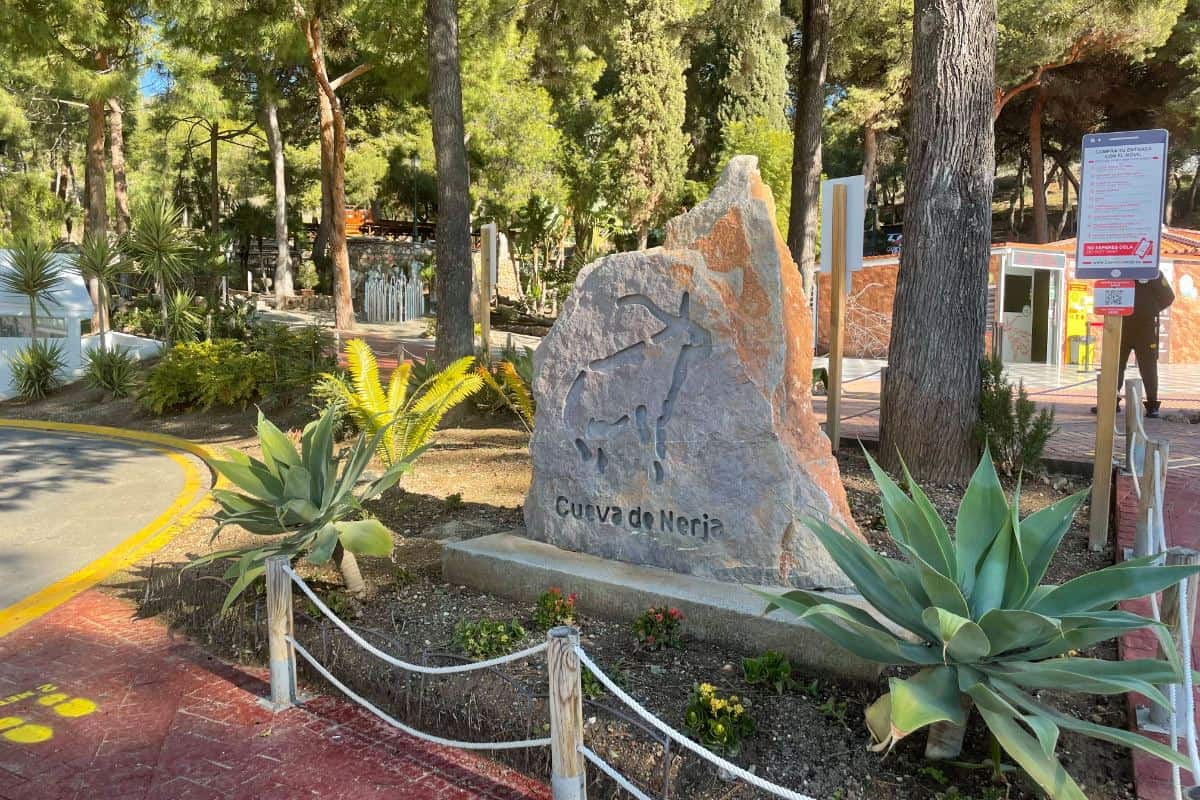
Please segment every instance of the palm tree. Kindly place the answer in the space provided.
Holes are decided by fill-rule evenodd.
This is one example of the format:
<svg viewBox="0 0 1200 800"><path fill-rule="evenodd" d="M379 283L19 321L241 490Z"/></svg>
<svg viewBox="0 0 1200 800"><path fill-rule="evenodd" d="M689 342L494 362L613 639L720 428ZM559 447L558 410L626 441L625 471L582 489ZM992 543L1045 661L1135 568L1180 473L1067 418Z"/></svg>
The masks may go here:
<svg viewBox="0 0 1200 800"><path fill-rule="evenodd" d="M81 243L77 264L85 277L96 279L99 287L100 313L100 332L102 349L107 350L107 335L109 328L110 296L118 281L121 274L126 268L119 251L105 234L89 233Z"/></svg>
<svg viewBox="0 0 1200 800"><path fill-rule="evenodd" d="M138 265L141 271L152 278L160 301L160 307L167 347L172 344L168 322L168 286L174 286L183 276L187 268L187 256L191 249L181 222L182 212L167 198L142 202L134 211L130 232L124 244L125 249Z"/></svg>
<svg viewBox="0 0 1200 800"><path fill-rule="evenodd" d="M63 279L60 269L55 262L53 249L26 231L17 235L10 248L10 262L8 270L0 271L0 288L12 294L23 295L28 299L30 315L30 338L37 341L37 311L39 307L48 315L47 303L58 304L52 294L61 287Z"/></svg>

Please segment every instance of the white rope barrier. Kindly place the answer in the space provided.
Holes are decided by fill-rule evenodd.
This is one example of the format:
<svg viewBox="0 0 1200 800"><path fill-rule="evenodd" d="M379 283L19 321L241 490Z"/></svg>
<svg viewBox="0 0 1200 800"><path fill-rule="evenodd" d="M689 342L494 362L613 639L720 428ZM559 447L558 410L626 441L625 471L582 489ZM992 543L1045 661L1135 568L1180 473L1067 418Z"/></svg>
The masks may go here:
<svg viewBox="0 0 1200 800"><path fill-rule="evenodd" d="M633 784L602 758L585 746L580 746L579 751L585 758L619 786L638 800L655 800Z"/></svg>
<svg viewBox="0 0 1200 800"><path fill-rule="evenodd" d="M1172 684L1168 687L1169 691L1168 698L1170 703L1169 726L1170 746L1172 750L1178 750L1178 715L1175 710L1177 702L1177 684ZM1176 800L1183 800L1181 780L1181 771L1179 765L1172 763L1172 790Z"/></svg>
<svg viewBox="0 0 1200 800"><path fill-rule="evenodd" d="M469 750L498 750L550 746L551 738L531 739L496 743L492 742L477 743L446 739L425 733L407 725L384 712L356 693L336 678L292 637L288 636L287 640L295 650L300 655L325 679L346 696L388 724L416 738L439 745Z"/></svg>
<svg viewBox="0 0 1200 800"><path fill-rule="evenodd" d="M1187 578L1180 581L1178 594L1179 610L1180 642L1184 672L1183 692L1184 698L1185 727L1188 755L1191 762L1193 781L1200 780L1200 753L1198 753L1195 717L1193 678L1191 621L1188 606Z"/></svg>
<svg viewBox="0 0 1200 800"><path fill-rule="evenodd" d="M814 799L765 780L742 768L712 753L663 722L620 688L590 659L581 647L577 647L576 651L582 663L591 670L594 677L637 715L676 743L694 754L757 788L788 800L814 800Z"/></svg>
<svg viewBox="0 0 1200 800"><path fill-rule="evenodd" d="M483 661L463 665L439 667L432 667L406 662L391 655L373 645L364 639L325 605L315 593L292 568L288 567L287 572L294 582L323 615L327 617L354 642L378 658L394 666L416 673L436 675L455 674L480 670L527 658L540 653L547 649L547 644L543 642L523 650Z"/></svg>

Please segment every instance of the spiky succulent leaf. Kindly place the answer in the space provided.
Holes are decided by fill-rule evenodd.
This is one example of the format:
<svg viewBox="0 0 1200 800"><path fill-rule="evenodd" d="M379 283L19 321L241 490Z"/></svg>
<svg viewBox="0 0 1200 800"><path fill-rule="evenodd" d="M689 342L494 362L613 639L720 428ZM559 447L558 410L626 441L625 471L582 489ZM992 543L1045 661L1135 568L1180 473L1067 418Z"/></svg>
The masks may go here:
<svg viewBox="0 0 1200 800"><path fill-rule="evenodd" d="M965 596L973 595L976 572L983 557L1009 518L1009 507L989 452L985 449L984 454L969 483L958 511L955 527L955 543L957 559L957 578Z"/></svg>

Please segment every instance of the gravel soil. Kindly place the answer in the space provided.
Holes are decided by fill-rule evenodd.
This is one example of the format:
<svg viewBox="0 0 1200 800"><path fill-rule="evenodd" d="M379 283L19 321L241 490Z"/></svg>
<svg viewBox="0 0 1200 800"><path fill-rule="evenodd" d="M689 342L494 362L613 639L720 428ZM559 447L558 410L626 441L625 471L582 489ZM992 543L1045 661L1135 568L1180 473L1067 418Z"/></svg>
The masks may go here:
<svg viewBox="0 0 1200 800"><path fill-rule="evenodd" d="M821 675L795 674L801 688L781 695L744 684L741 660L751 654L683 640L681 649L638 650L627 621L615 622L580 618L585 647L600 666L657 715L680 728L692 686L705 681L741 698L758 727L733 760L765 777L814 797L843 800L1036 798L1043 796L1015 771L998 783L981 763L989 751L981 722L974 716L961 764L929 763L922 758L924 736L912 736L885 758L868 751L862 711L886 689L886 678L870 683L847 682ZM484 535L518 526L530 472L525 432L467 420L466 426L445 430L401 485L368 508L398 535L393 559L364 559L361 566L373 589L364 601L346 597L334 570L300 566L328 604L381 647L403 657L450 664L467 660L454 644L454 628L462 620L515 620L527 630L526 645L540 640L532 607L441 582L440 555L444 540ZM351 686L406 721L442 735L481 740L544 735L545 668L539 659L466 677L421 679L391 671L350 645L301 597L296 597L297 637ZM265 663L265 606L261 593L250 593L227 614L217 613L227 587L217 570L180 570L188 560L211 549L212 522L200 519L150 558L108 581L107 590L135 601L142 616L157 616L226 659ZM604 692L597 692L585 706L588 745L653 794L704 800L760 797L746 785L728 782L677 747L670 748L622 715L624 709ZM77 386L37 404L0 403L0 416L82 421L166 432L208 444L255 451L254 409L157 418L141 413L132 401L104 402ZM1093 800L1133 799L1130 759L1122 748L1064 733L1058 748L1062 762ZM853 514L875 549L896 556L885 532L876 490L862 455L844 451L840 462ZM1084 508L1051 568L1049 580L1056 582L1113 563L1113 552L1088 552ZM1124 727L1124 699L1073 695L1043 698L1088 720ZM1025 480L1021 499L1022 517L1082 487L1076 479ZM925 487L944 518L952 521L963 486ZM511 752L497 756L544 779L549 770L543 753ZM593 770L589 797L623 796ZM308 410L270 415L282 426L300 426ZM256 537L230 530L218 540L222 548L248 542ZM1115 658L1115 647L1107 644L1092 654Z"/></svg>

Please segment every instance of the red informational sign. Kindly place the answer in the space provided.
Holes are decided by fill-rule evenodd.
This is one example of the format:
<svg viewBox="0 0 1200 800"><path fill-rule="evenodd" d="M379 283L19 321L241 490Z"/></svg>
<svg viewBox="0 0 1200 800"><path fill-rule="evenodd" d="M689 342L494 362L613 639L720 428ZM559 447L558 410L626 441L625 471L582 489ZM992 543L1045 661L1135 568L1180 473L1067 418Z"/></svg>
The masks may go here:
<svg viewBox="0 0 1200 800"><path fill-rule="evenodd" d="M1094 283L1093 313L1102 316L1128 316L1133 313L1135 288L1133 280L1099 280Z"/></svg>

